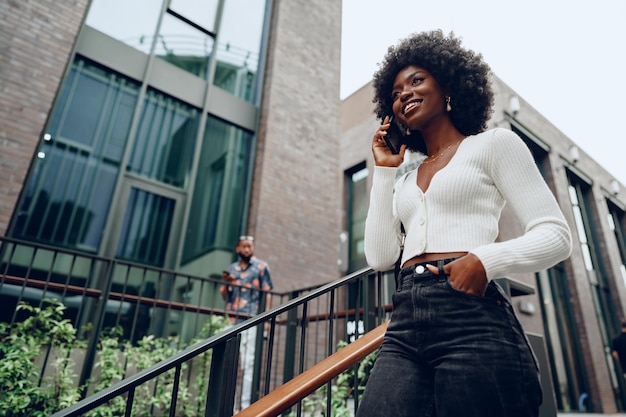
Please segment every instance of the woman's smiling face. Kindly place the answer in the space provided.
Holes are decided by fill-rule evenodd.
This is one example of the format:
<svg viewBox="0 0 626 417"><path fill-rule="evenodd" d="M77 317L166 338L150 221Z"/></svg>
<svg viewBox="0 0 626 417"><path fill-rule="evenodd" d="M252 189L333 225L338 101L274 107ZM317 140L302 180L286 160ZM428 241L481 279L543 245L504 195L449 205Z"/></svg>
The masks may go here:
<svg viewBox="0 0 626 417"><path fill-rule="evenodd" d="M410 65L401 70L396 76L392 89L393 111L399 122L404 126L412 130L421 130L427 127L433 122L439 119L443 116L447 117L444 93L438 82L427 70L415 65Z"/></svg>

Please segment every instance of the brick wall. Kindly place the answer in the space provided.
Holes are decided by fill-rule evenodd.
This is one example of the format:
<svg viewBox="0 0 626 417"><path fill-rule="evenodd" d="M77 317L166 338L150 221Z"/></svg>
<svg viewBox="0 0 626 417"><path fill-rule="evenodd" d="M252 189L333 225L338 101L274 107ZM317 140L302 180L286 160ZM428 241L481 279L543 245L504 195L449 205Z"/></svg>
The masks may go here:
<svg viewBox="0 0 626 417"><path fill-rule="evenodd" d="M0 3L0 57L0 95L2 99L0 106L0 235L5 234L29 167L62 77L85 11L88 0L7 0Z"/></svg>
<svg viewBox="0 0 626 417"><path fill-rule="evenodd" d="M329 281L338 277L338 239L341 202L341 179L339 166L340 112L339 84L341 40L341 2L329 0L311 2L307 0L274 1L273 18L262 108L248 231L256 236L255 246L258 256L268 261L272 270L275 287L281 291Z"/></svg>

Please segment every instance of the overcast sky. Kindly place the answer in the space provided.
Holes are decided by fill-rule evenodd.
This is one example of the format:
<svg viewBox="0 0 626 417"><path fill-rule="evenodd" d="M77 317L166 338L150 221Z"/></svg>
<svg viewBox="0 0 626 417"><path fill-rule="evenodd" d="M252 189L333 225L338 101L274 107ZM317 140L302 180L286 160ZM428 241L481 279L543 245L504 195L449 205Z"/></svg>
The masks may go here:
<svg viewBox="0 0 626 417"><path fill-rule="evenodd" d="M414 32L440 28L446 33L453 31L462 38L465 46L482 54L496 75L622 183L626 184L626 73L626 0L530 0L518 1L494 0L449 0L445 1L393 0L343 0L341 98L346 97L370 81L388 46Z"/></svg>

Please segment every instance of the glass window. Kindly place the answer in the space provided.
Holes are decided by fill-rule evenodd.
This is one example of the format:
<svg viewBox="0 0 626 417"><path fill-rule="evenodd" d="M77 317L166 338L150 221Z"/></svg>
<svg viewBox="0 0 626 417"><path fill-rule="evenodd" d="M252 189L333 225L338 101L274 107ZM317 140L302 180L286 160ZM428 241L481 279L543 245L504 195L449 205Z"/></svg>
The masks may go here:
<svg viewBox="0 0 626 417"><path fill-rule="evenodd" d="M130 160L128 170L139 175L181 188L186 186L189 172L191 167L199 120L199 113L197 109L154 90L148 90L146 95Z"/></svg>
<svg viewBox="0 0 626 417"><path fill-rule="evenodd" d="M247 101L253 100L252 93L258 71L259 59L265 10L265 1L255 0L230 0L225 3L220 29L218 36L219 42L217 50L217 64L214 84ZM240 13L244 9L247 13Z"/></svg>
<svg viewBox="0 0 626 417"><path fill-rule="evenodd" d="M17 219L12 231L12 236L76 249L97 252L119 169L120 164L138 94L138 86L117 74L109 73L80 59L73 64L52 114L30 176L25 188L26 192L19 206Z"/></svg>
<svg viewBox="0 0 626 417"><path fill-rule="evenodd" d="M208 65L212 53L214 41L212 37L196 28L169 14L165 14L157 43L155 47L155 55L164 60L201 78L206 80L208 75Z"/></svg>
<svg viewBox="0 0 626 417"><path fill-rule="evenodd" d="M614 233L619 251L621 264L620 268L623 284L626 288L626 228L623 220L626 216L625 212L609 201L607 203L609 210L608 221L610 228Z"/></svg>
<svg viewBox="0 0 626 417"><path fill-rule="evenodd" d="M605 357L613 382L618 376L613 365L613 360L610 354L610 347L612 335L612 328L616 328L616 321L618 316L611 293L611 283L603 261L599 236L596 232L599 228L595 223L597 218L597 210L592 188L572 173L568 171L570 202L575 218L576 230L585 263L590 286L590 293L598 322L598 327L603 345L606 353Z"/></svg>
<svg viewBox="0 0 626 417"><path fill-rule="evenodd" d="M581 353L580 336L578 332L571 300L573 296L570 292L568 284L569 279L564 267L560 264L550 269L536 273L539 298L542 303L541 313L544 325L547 349L550 360L553 388L558 409L566 412L579 410L579 401L588 390L588 383L585 376L584 363Z"/></svg>
<svg viewBox="0 0 626 417"><path fill-rule="evenodd" d="M209 31L215 33L215 27L216 13L218 4L218 0L171 0L169 7L171 10L189 20Z"/></svg>
<svg viewBox="0 0 626 417"><path fill-rule="evenodd" d="M345 202L346 212L346 228L349 234L348 263L348 273L353 272L359 269L367 266L364 251L364 228L369 202L367 184L367 179L369 172L366 166L365 161L344 172L346 192ZM349 284L347 298L347 308L353 310L357 310L363 305L364 299L364 294L358 283L353 283ZM364 323L360 320L357 322L355 317L351 317L347 324L346 328L347 340L351 341L363 334L362 328Z"/></svg>
<svg viewBox="0 0 626 417"><path fill-rule="evenodd" d="M369 172L364 163L346 173L347 185L347 200L346 205L347 209L349 237L350 237L349 258L349 273L367 266L364 250L364 230L369 202L367 184L367 180Z"/></svg>
<svg viewBox="0 0 626 417"><path fill-rule="evenodd" d="M155 266L163 266L167 249L175 204L175 200L132 187L118 243L116 254L117 258Z"/></svg>
<svg viewBox="0 0 626 417"><path fill-rule="evenodd" d="M617 287L626 286L626 242L624 218L626 217L626 213L622 209L618 207L609 200L606 201L609 209L608 219L609 225L614 234L619 252L620 260L620 276L615 278ZM626 409L626 380L621 378L617 378L617 385L616 389L619 390L619 405L618 409L622 410ZM613 322L612 334L616 335L620 333L620 327L617 316ZM617 362L614 367L620 367Z"/></svg>
<svg viewBox="0 0 626 417"><path fill-rule="evenodd" d="M162 9L163 0L92 0L85 24L147 54L151 52L151 47L159 16Z"/></svg>
<svg viewBox="0 0 626 417"><path fill-rule="evenodd" d="M206 127L191 207L189 224L187 226L183 259L186 262L215 248L231 250L232 246L240 232L241 219L247 202L245 198L248 186L248 176L251 163L251 134L217 119L209 118Z"/></svg>

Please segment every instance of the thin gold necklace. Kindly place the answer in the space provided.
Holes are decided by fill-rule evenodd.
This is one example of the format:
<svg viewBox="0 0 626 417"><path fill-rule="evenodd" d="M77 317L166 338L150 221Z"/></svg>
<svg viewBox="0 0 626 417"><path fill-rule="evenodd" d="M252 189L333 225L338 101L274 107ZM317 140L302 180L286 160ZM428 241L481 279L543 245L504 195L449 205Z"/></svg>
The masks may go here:
<svg viewBox="0 0 626 417"><path fill-rule="evenodd" d="M448 150L454 146L459 144L461 142L459 141L456 142L451 144L442 151L434 156L427 156L422 162L422 164L427 164L435 161L444 155Z"/></svg>

